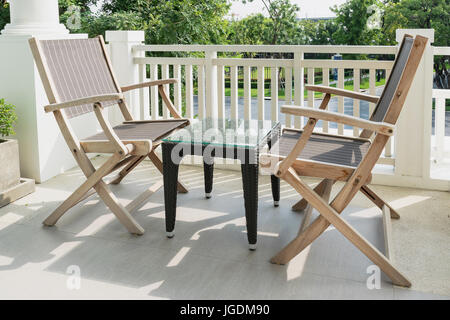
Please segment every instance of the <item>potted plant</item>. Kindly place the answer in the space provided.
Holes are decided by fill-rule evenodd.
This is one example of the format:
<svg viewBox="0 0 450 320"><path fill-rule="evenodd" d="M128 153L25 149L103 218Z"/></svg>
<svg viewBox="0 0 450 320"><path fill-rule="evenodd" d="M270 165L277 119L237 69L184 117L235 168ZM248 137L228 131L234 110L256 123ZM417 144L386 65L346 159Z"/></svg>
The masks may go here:
<svg viewBox="0 0 450 320"><path fill-rule="evenodd" d="M14 106L5 102L4 99L0 99L0 207L8 204L34 191L34 180L20 178L20 173L19 152L18 141L14 139L7 139L4 137L8 137L14 134L14 126L17 119Z"/></svg>

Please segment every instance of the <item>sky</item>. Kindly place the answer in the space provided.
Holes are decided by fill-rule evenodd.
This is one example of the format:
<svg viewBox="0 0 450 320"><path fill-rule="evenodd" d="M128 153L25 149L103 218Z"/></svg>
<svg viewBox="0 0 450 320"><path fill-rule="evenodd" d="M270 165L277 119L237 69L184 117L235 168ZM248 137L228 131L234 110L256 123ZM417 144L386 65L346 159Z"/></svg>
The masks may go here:
<svg viewBox="0 0 450 320"><path fill-rule="evenodd" d="M291 3L295 3L300 7L299 18L331 17L335 16L333 12L328 8L335 5L339 5L345 2L347 0L291 0ZM233 1L230 11L231 14L237 14L237 18L239 19L253 13L261 13L267 10L263 10L264 6L261 0L255 0L252 2L244 5L241 1Z"/></svg>

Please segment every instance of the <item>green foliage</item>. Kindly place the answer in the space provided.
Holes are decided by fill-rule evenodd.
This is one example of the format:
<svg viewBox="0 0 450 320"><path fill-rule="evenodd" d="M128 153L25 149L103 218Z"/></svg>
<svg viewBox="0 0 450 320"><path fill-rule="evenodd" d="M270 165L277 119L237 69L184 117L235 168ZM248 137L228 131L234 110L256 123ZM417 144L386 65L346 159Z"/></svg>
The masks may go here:
<svg viewBox="0 0 450 320"><path fill-rule="evenodd" d="M316 21L312 20L301 20L299 23L299 35L301 38L299 44L321 45L328 44L336 44L335 39L332 37L338 28L334 20L320 20Z"/></svg>
<svg viewBox="0 0 450 320"><path fill-rule="evenodd" d="M259 45L268 43L269 35L269 27L270 23L268 18L266 18L261 14L254 14L244 18L240 20L235 20L230 23L229 32L228 38L230 43L236 44L240 44Z"/></svg>
<svg viewBox="0 0 450 320"><path fill-rule="evenodd" d="M227 0L211 0L207 1L187 0L174 0L170 1L148 0L107 0L101 9L107 14L112 14L126 11L135 13L141 20L146 32L146 43L153 44L194 44L223 43L226 39L228 28L228 22L225 18L230 6Z"/></svg>
<svg viewBox="0 0 450 320"><path fill-rule="evenodd" d="M5 103L4 99L0 99L0 134L2 137L7 136L13 135L15 133L14 130L14 125L17 119L17 117L14 110L15 110L15 106L10 104Z"/></svg>
<svg viewBox="0 0 450 320"><path fill-rule="evenodd" d="M291 3L290 0L260 0L264 5L269 17L265 22L264 34L266 38L265 44L293 44L298 43L298 27L297 14L300 9L297 5ZM256 1L254 0L242 0L243 3Z"/></svg>
<svg viewBox="0 0 450 320"><path fill-rule="evenodd" d="M96 5L98 1L99 0L58 0L59 4L59 9L60 15L66 12L70 6L76 6L79 8L82 13L87 12L91 12L89 5Z"/></svg>
<svg viewBox="0 0 450 320"><path fill-rule="evenodd" d="M365 44L369 44L371 41L370 33L368 29L368 20L375 12L375 10L370 8L375 5L377 1L375 0L349 0L339 7L335 6L331 9L337 16L335 20L337 25L337 29L333 36L334 39L337 44L358 45Z"/></svg>
<svg viewBox="0 0 450 320"><path fill-rule="evenodd" d="M90 37L94 37L98 35L102 35L105 36L105 31L110 30L145 30L146 27L144 22L138 14L134 12L118 12L110 15L106 14L102 14L97 16L91 15L82 15L81 20L81 28L73 31L79 33L87 33Z"/></svg>
<svg viewBox="0 0 450 320"><path fill-rule="evenodd" d="M450 29L450 1L446 0L402 0L400 1L386 1L384 8L385 12L384 17L383 34L385 35L387 44L391 44L395 43L395 30L399 28L431 28L435 29L435 40L434 44L438 46L450 46L450 41L449 37Z"/></svg>
<svg viewBox="0 0 450 320"><path fill-rule="evenodd" d="M6 24L10 22L10 16L9 5L6 1L5 3L0 2L0 30L2 30Z"/></svg>

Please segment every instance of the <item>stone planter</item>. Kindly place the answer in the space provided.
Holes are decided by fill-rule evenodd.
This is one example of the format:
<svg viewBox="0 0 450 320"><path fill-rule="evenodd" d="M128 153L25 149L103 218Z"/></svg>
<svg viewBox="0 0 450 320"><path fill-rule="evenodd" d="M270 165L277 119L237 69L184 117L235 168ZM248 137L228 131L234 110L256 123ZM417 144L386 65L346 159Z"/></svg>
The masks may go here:
<svg viewBox="0 0 450 320"><path fill-rule="evenodd" d="M4 206L34 191L35 189L34 180L20 178L19 149L17 140L0 140L0 207Z"/></svg>

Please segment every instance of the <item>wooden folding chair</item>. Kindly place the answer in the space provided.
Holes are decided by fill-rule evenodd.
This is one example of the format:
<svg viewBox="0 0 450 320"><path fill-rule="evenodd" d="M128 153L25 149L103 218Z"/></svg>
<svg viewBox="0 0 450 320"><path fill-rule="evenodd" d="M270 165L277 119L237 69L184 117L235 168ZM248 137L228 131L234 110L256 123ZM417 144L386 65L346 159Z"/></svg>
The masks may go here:
<svg viewBox="0 0 450 320"><path fill-rule="evenodd" d="M121 88L118 84L105 49L102 36L91 39L45 40L30 39L29 43L50 104L44 108L46 112L53 112L65 140L79 166L87 179L80 187L60 205L43 223L48 226L53 226L67 210L88 197L96 193L129 231L134 234L143 234L144 230L130 214L144 204L145 200L162 186L162 179L153 185L126 206L122 205L111 191L107 184L117 184L148 156L162 174L162 162L155 152L162 138L174 131L189 124L189 120L182 119L163 89L163 85L175 83L177 79L170 79L146 82ZM134 121L124 99L123 92L158 85L159 92L173 119L162 120ZM103 132L79 141L67 120L90 112L94 112ZM104 115L104 107L118 105L125 120L122 124L113 128ZM108 153L113 155L96 170L87 155L89 153ZM120 169L119 173L108 183L103 180L105 176ZM187 192L186 188L178 182L178 192Z"/></svg>
<svg viewBox="0 0 450 320"><path fill-rule="evenodd" d="M272 263L285 264L308 246L332 224L340 232L392 279L394 284L408 287L412 284L394 267L390 258L389 237L385 237L386 243L386 256L379 251L341 217L340 213L345 209L359 190L382 209L384 215L385 235L389 235L390 218L400 218L396 212L367 186L371 179L371 171L379 158L389 138L394 132L394 128L424 51L428 38L405 36L399 51L389 79L380 98L360 93L323 86L306 86L308 90L326 93L319 109L291 106L282 106L282 113L308 117L308 121L303 130L285 129L269 154L261 155L261 165L272 166L273 173L290 184L298 192L303 196L302 200L293 206L294 210L306 210L298 235L271 260ZM378 103L369 121L333 112L325 111L332 94ZM330 121L358 127L363 129L358 138L321 133L312 133L318 120ZM332 186L335 181L347 181L330 204L329 199ZM324 179L312 190L299 176L318 177ZM308 225L313 207L321 215Z"/></svg>

